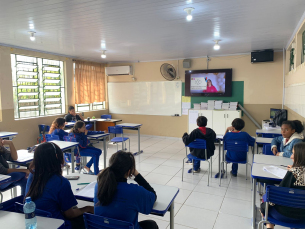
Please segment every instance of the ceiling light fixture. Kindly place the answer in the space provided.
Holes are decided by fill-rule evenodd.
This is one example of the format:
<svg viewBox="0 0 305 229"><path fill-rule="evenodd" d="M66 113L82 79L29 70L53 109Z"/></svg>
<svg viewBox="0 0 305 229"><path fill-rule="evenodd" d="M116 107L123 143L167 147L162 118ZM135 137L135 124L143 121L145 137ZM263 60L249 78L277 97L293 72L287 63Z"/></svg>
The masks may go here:
<svg viewBox="0 0 305 229"><path fill-rule="evenodd" d="M214 46L214 50L219 50L220 49L220 45L217 43L222 40L214 40L215 44Z"/></svg>
<svg viewBox="0 0 305 229"><path fill-rule="evenodd" d="M34 29L34 24L32 23L29 24L29 29Z"/></svg>
<svg viewBox="0 0 305 229"><path fill-rule="evenodd" d="M187 12L186 20L189 21L191 21L193 17L192 16L192 11L195 9L192 7L187 7L189 8L185 8L184 11Z"/></svg>
<svg viewBox="0 0 305 229"><path fill-rule="evenodd" d="M30 36L30 40L32 41L35 41L35 34L36 32L31 31L29 32Z"/></svg>
<svg viewBox="0 0 305 229"><path fill-rule="evenodd" d="M106 50L103 50L102 53L101 58L106 58L106 52L105 54Z"/></svg>

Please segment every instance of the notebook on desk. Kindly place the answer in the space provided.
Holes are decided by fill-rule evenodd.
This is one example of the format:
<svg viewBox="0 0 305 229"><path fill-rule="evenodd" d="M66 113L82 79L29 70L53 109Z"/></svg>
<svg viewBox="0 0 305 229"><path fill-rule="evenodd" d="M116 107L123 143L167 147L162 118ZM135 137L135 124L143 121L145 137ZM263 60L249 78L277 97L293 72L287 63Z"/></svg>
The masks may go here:
<svg viewBox="0 0 305 229"><path fill-rule="evenodd" d="M94 192L95 186L97 182L95 181L87 185L83 188L81 188L79 192L77 192L75 196L78 200L79 199L87 201L93 201L94 196Z"/></svg>
<svg viewBox="0 0 305 229"><path fill-rule="evenodd" d="M284 178L287 172L287 169L282 169L275 166L265 166L264 165L263 170L268 172L272 174L277 177L281 178L282 179Z"/></svg>

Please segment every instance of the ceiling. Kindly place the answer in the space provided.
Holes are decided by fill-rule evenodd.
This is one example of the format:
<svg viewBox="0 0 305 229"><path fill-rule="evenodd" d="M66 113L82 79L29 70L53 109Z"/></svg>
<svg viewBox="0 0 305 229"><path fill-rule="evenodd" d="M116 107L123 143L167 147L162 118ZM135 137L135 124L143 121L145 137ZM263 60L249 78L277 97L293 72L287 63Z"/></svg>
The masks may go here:
<svg viewBox="0 0 305 229"><path fill-rule="evenodd" d="M0 44L13 46L68 56L75 58L100 62L124 62L160 60L199 57L210 55L223 55L249 52L253 50L268 49L282 49L287 43L305 10L305 0L299 0L163 0L8 0L0 0ZM189 22L185 19L187 13L182 10L187 7L194 7L193 20ZM219 51L213 50L214 39L221 39ZM34 42L30 41L28 32L32 30L36 32ZM101 59L101 49L106 49L107 59ZM34 25L34 29L30 29L30 24Z"/></svg>

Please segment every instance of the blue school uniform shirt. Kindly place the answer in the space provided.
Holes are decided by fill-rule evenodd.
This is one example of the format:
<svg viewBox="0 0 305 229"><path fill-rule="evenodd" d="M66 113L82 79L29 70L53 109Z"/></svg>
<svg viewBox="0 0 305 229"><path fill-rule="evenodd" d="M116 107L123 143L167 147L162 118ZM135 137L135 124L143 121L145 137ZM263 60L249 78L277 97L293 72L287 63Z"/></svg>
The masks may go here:
<svg viewBox="0 0 305 229"><path fill-rule="evenodd" d="M303 141L303 136L302 134L294 133L289 139L287 143L285 138L282 136L276 137L272 140L271 145L271 151L273 147L276 147L281 156L289 158L291 157L292 153L293 146L297 143Z"/></svg>
<svg viewBox="0 0 305 229"><path fill-rule="evenodd" d="M81 150L86 149L88 145L90 142L87 137L89 135L102 134L105 132L101 131L88 131L87 135L84 134L86 133L73 133L73 132L68 135L71 137L77 138L76 139L76 141L79 142L79 149Z"/></svg>
<svg viewBox="0 0 305 229"><path fill-rule="evenodd" d="M70 183L67 179L61 176L57 175L53 175L47 182L42 195L38 199L34 200L37 209L43 210L52 213L52 218L65 219L61 212L67 211L74 206L78 204L72 191ZM26 189L26 193L28 193L29 189L34 177L34 176L31 172L27 182Z"/></svg>
<svg viewBox="0 0 305 229"><path fill-rule="evenodd" d="M105 206L98 205L98 200L97 196L98 188L98 183L95 187L94 204L94 214L115 219L116 219L133 223L135 229L140 229L138 222L138 213L146 214L150 214L152 210L156 197L154 193L147 190L143 187L135 184L129 184L126 182L118 182L117 190L112 201L109 205Z"/></svg>
<svg viewBox="0 0 305 229"><path fill-rule="evenodd" d="M55 129L52 133L51 135L58 135L60 140L63 141L64 140L64 136L68 136L69 134L63 130L61 129Z"/></svg>

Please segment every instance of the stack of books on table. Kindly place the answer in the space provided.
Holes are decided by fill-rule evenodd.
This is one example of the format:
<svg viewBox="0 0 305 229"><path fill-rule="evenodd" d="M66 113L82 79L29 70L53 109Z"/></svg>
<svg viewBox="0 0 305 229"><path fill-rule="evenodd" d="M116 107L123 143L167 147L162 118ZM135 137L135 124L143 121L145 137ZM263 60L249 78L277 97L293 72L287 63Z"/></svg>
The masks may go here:
<svg viewBox="0 0 305 229"><path fill-rule="evenodd" d="M200 110L200 108L201 104L199 103L194 103L193 106L194 104L194 109L196 109Z"/></svg>
<svg viewBox="0 0 305 229"><path fill-rule="evenodd" d="M208 103L202 102L201 103L201 107L200 105L201 109L202 110L207 110L208 108Z"/></svg>
<svg viewBox="0 0 305 229"><path fill-rule="evenodd" d="M229 110L237 110L238 102L230 102L230 106Z"/></svg>
<svg viewBox="0 0 305 229"><path fill-rule="evenodd" d="M208 100L208 110L214 110L214 106L215 100Z"/></svg>
<svg viewBox="0 0 305 229"><path fill-rule="evenodd" d="M222 105L222 109L225 110L229 110L230 107L230 103L223 103Z"/></svg>
<svg viewBox="0 0 305 229"><path fill-rule="evenodd" d="M218 110L222 109L222 107L223 101L219 100L216 100L215 102L214 109Z"/></svg>

